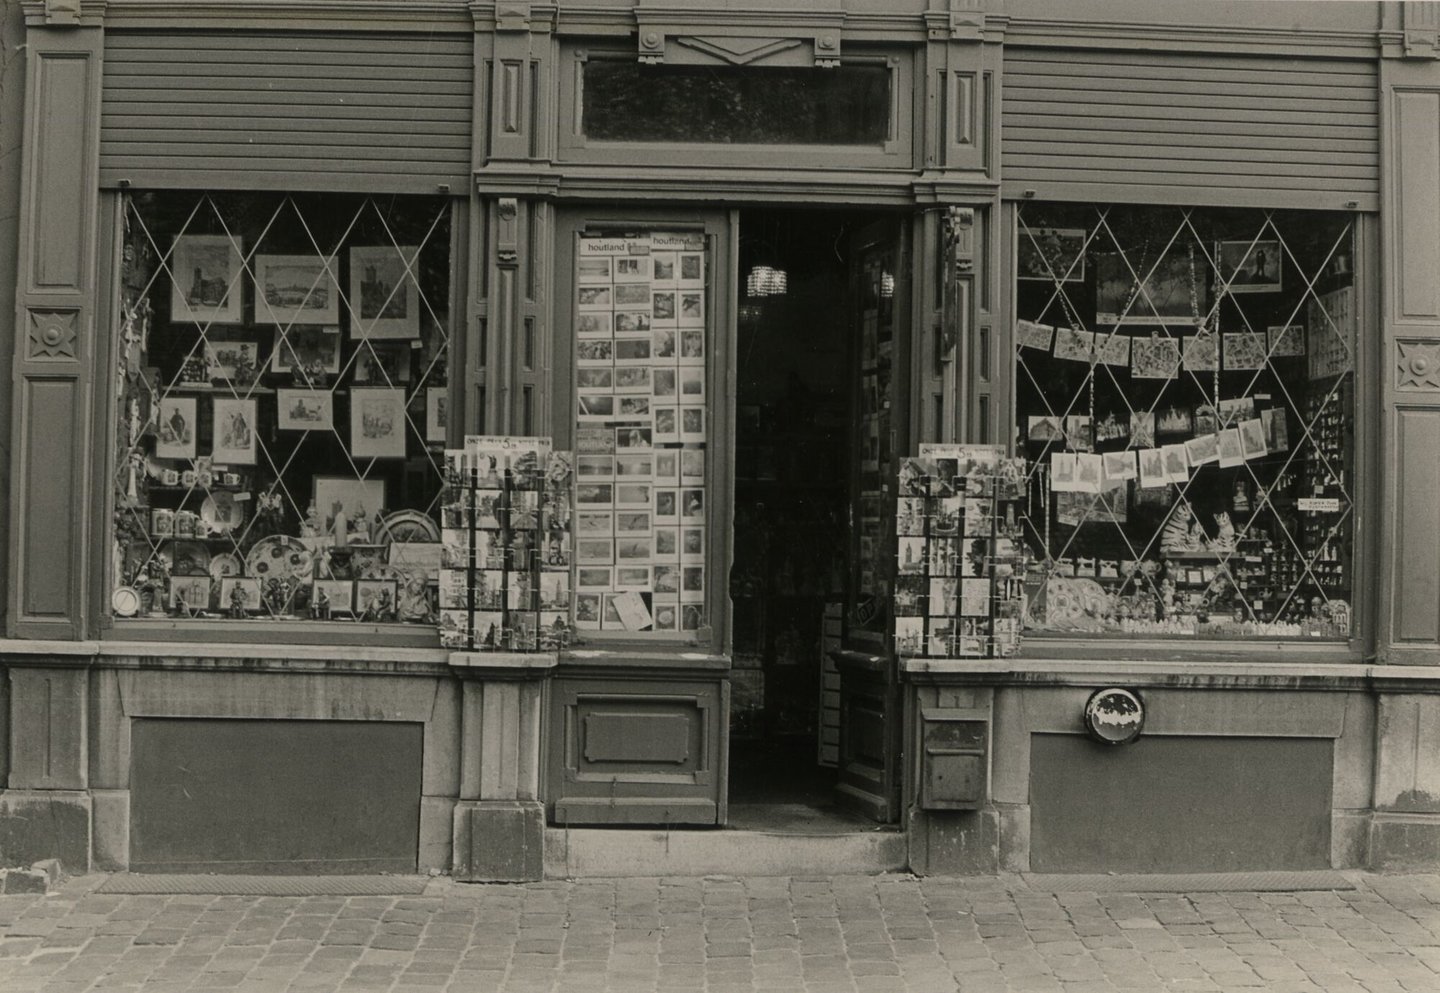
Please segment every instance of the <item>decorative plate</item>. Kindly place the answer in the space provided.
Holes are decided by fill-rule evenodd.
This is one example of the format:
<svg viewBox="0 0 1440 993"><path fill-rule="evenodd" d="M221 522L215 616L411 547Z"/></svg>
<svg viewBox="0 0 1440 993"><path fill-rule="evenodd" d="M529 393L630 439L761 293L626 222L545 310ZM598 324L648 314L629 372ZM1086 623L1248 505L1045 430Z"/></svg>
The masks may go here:
<svg viewBox="0 0 1440 993"><path fill-rule="evenodd" d="M242 505L235 500L234 494L227 491L216 491L207 496L201 505L200 514L201 523L209 535L227 535L243 523L244 518Z"/></svg>
<svg viewBox="0 0 1440 993"><path fill-rule="evenodd" d="M133 617L138 613L141 601L138 591L129 586L116 587L112 594L112 607L116 615L123 617Z"/></svg>
<svg viewBox="0 0 1440 993"><path fill-rule="evenodd" d="M441 540L440 532L433 519L423 512L416 510L399 510L391 513L384 518L380 537L382 544L418 542L437 542Z"/></svg>
<svg viewBox="0 0 1440 993"><path fill-rule="evenodd" d="M237 577L243 574L244 564L239 555L233 552L223 552L212 555L209 571L212 578L217 580L229 577Z"/></svg>
<svg viewBox="0 0 1440 993"><path fill-rule="evenodd" d="M287 535L272 535L258 541L247 554L245 560L245 575L263 580L277 577L308 578L313 564L312 555L298 539Z"/></svg>

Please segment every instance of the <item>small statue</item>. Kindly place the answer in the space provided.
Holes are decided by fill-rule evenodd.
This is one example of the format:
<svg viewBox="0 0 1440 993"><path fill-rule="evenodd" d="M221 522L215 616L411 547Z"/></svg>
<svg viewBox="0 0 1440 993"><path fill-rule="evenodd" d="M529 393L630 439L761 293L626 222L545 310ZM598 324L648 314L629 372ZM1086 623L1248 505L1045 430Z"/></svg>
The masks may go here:
<svg viewBox="0 0 1440 993"><path fill-rule="evenodd" d="M1229 553L1234 551L1236 544L1236 533L1228 512L1221 511L1213 516L1217 526L1217 535L1210 543L1211 550L1220 553Z"/></svg>
<svg viewBox="0 0 1440 993"><path fill-rule="evenodd" d="M380 622L393 622L396 618L394 597L389 587L381 587L372 603L373 619Z"/></svg>
<svg viewBox="0 0 1440 993"><path fill-rule="evenodd" d="M330 529L335 547L344 547L348 544L349 522L345 509L341 501L337 500L332 503L330 520L331 524Z"/></svg>
<svg viewBox="0 0 1440 993"><path fill-rule="evenodd" d="M381 510L377 509L369 522L369 543L376 545L381 543L384 532L384 517Z"/></svg>
<svg viewBox="0 0 1440 993"><path fill-rule="evenodd" d="M232 587L229 596L229 616L234 619L243 619L247 616L246 605L249 599L249 594L243 583L236 582Z"/></svg>
<svg viewBox="0 0 1440 993"><path fill-rule="evenodd" d="M1197 539L1198 523L1189 504L1182 499L1173 509L1162 530L1160 547L1162 552L1178 552L1193 551L1197 549Z"/></svg>
<svg viewBox="0 0 1440 993"><path fill-rule="evenodd" d="M1232 509L1238 515L1250 513L1251 505L1247 486L1244 479L1237 479L1232 500Z"/></svg>
<svg viewBox="0 0 1440 993"><path fill-rule="evenodd" d="M407 581L398 603L398 616L401 621L426 623L432 619L433 609L430 599L427 580L424 576L415 576Z"/></svg>
<svg viewBox="0 0 1440 993"><path fill-rule="evenodd" d="M311 602L310 609L311 618L317 620L331 620L331 601L324 588L317 585Z"/></svg>
<svg viewBox="0 0 1440 993"><path fill-rule="evenodd" d="M313 499L307 507L304 519L300 527L300 537L313 538L320 536L320 524L318 512Z"/></svg>
<svg viewBox="0 0 1440 993"><path fill-rule="evenodd" d="M273 616L283 615L288 609L291 591L291 585L289 580L283 577L272 577L266 581L263 597L266 607Z"/></svg>

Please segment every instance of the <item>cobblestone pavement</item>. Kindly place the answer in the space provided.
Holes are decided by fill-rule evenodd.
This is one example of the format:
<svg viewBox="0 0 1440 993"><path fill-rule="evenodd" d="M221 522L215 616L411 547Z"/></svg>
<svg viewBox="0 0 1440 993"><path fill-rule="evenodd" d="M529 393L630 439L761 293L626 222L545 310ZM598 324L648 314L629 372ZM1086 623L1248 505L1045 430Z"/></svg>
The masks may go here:
<svg viewBox="0 0 1440 993"><path fill-rule="evenodd" d="M142 990L151 993L204 991L578 991L908 991L934 993L1269 990L1274 991L1440 991L1440 876L1356 876L1356 891L1179 895L1034 892L1020 879L891 877L627 879L477 886L435 879L419 897L112 896L94 892L103 875L71 880L57 896L0 896L0 989L7 993Z"/></svg>

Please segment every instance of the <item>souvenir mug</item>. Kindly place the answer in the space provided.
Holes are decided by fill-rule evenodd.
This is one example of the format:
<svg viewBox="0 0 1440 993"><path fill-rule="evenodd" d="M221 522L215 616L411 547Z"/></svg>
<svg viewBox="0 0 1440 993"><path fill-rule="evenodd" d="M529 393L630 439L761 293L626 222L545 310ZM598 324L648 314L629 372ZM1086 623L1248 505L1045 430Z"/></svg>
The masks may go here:
<svg viewBox="0 0 1440 993"><path fill-rule="evenodd" d="M196 531L196 515L188 511L177 511L174 516L174 535L178 538L194 538Z"/></svg>
<svg viewBox="0 0 1440 993"><path fill-rule="evenodd" d="M213 486L214 480L214 475L211 469L201 469L197 471L197 482L200 488L208 490Z"/></svg>
<svg viewBox="0 0 1440 993"><path fill-rule="evenodd" d="M196 484L198 476L196 471L192 469L187 469L182 472L180 478L181 484L187 488L193 488Z"/></svg>
<svg viewBox="0 0 1440 993"><path fill-rule="evenodd" d="M162 469L161 479L164 486L178 486L180 481L180 474L178 470L171 468Z"/></svg>
<svg viewBox="0 0 1440 993"><path fill-rule="evenodd" d="M152 511L152 535L159 537L167 537L174 534L174 511L164 508L157 508Z"/></svg>
<svg viewBox="0 0 1440 993"><path fill-rule="evenodd" d="M227 487L238 487L240 484L240 477L238 473L234 472L225 472L223 475L223 485Z"/></svg>

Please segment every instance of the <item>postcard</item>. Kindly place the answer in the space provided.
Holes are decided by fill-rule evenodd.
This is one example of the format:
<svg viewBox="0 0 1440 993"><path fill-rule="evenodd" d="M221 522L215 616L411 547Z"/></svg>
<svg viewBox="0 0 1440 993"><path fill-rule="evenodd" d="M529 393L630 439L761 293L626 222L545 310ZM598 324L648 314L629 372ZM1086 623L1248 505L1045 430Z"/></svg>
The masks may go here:
<svg viewBox="0 0 1440 993"><path fill-rule="evenodd" d="M1139 450L1139 464L1140 484L1141 488L1151 488L1162 487L1168 484L1169 480L1166 472L1162 450L1153 448Z"/></svg>
<svg viewBox="0 0 1440 993"><path fill-rule="evenodd" d="M1280 243L1275 240L1255 240L1251 241L1222 241L1217 244L1215 255L1218 265L1217 277L1224 290L1234 294L1278 292L1282 289Z"/></svg>
<svg viewBox="0 0 1440 993"><path fill-rule="evenodd" d="M1046 351L1050 351L1055 328L1035 321L1018 320L1016 324L1016 342L1022 347L1038 349Z"/></svg>
<svg viewBox="0 0 1440 993"><path fill-rule="evenodd" d="M1221 468L1228 468L1241 465L1245 460L1243 445L1239 429L1235 427L1219 432L1218 439L1219 457L1218 462Z"/></svg>
<svg viewBox="0 0 1440 993"><path fill-rule="evenodd" d="M1219 457L1218 436L1212 433L1199 436L1184 442L1189 463L1193 466L1199 466L1218 461Z"/></svg>
<svg viewBox="0 0 1440 993"><path fill-rule="evenodd" d="M1225 370L1258 370L1265 366L1267 359L1267 346L1264 337L1245 331L1232 333L1228 332L1223 335L1224 365Z"/></svg>
<svg viewBox="0 0 1440 993"><path fill-rule="evenodd" d="M1133 340L1131 369L1132 375L1136 378L1161 379L1175 379L1179 364L1180 356L1178 341L1170 337L1153 334L1148 338L1138 337Z"/></svg>

